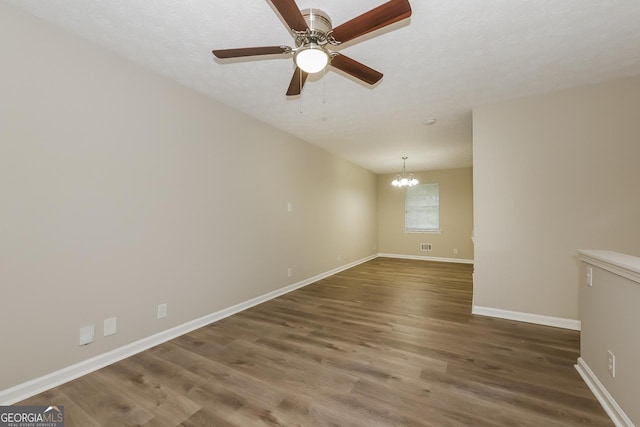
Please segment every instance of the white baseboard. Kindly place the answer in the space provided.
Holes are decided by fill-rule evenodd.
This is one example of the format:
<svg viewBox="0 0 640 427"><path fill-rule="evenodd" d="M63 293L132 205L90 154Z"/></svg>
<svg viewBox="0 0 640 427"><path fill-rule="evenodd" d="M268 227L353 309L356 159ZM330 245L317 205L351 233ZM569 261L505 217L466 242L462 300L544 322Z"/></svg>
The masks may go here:
<svg viewBox="0 0 640 427"><path fill-rule="evenodd" d="M580 331L581 329L581 322L577 320L546 316L533 314L479 306L473 305L472 310L472 314L480 315L518 321L573 330Z"/></svg>
<svg viewBox="0 0 640 427"><path fill-rule="evenodd" d="M70 381L175 338L277 297L308 285L330 276L378 257L378 255L372 255L276 290L177 326L78 363L4 390L0 390L0 405L10 405Z"/></svg>
<svg viewBox="0 0 640 427"><path fill-rule="evenodd" d="M575 368L601 405L614 424L618 427L634 427L634 425L615 400L599 380L581 356L579 357L575 366Z"/></svg>
<svg viewBox="0 0 640 427"><path fill-rule="evenodd" d="M449 258L438 257L422 256L418 256L398 254L380 253L378 255L379 257L396 258L403 259L420 260L429 261L444 262L455 263L470 264L474 264L474 260L467 259Z"/></svg>

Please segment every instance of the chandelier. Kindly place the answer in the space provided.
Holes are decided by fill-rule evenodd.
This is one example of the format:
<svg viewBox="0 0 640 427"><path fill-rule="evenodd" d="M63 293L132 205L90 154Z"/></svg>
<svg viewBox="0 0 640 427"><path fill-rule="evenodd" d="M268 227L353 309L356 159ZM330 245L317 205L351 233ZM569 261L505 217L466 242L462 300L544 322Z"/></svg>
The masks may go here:
<svg viewBox="0 0 640 427"><path fill-rule="evenodd" d="M418 185L419 181L410 173L407 177L406 170L406 159L409 157L402 157L403 163L402 173L397 175L391 184L396 187L401 187Z"/></svg>

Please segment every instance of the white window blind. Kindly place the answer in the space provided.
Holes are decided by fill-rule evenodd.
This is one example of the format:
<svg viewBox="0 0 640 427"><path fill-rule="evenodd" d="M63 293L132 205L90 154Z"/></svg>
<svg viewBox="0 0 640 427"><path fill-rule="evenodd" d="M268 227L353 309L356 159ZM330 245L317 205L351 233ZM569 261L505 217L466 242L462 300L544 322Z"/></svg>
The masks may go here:
<svg viewBox="0 0 640 427"><path fill-rule="evenodd" d="M405 222L405 232L440 232L439 213L439 183L434 184L420 184L407 188L406 195Z"/></svg>

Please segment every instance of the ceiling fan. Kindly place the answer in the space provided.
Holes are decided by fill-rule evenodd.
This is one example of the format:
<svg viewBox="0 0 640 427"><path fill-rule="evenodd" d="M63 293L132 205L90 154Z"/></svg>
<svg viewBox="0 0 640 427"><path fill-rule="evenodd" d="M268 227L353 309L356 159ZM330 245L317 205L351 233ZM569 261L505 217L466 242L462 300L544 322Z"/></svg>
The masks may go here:
<svg viewBox="0 0 640 427"><path fill-rule="evenodd" d="M213 50L213 54L220 59L279 54L293 54L294 63L296 67L287 92L287 96L299 95L309 74L321 71L329 65L371 85L379 81L383 74L340 53L330 51L327 47L341 44L409 17L412 13L408 0L391 0L334 28L328 14L318 9L299 10L295 0L270 0L290 29L294 37L295 48L286 45Z"/></svg>

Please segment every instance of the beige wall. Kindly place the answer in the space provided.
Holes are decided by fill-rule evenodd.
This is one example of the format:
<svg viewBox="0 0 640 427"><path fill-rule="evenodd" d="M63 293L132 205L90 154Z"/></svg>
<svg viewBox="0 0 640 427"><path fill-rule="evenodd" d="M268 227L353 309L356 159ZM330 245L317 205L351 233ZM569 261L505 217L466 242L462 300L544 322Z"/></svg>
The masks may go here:
<svg viewBox="0 0 640 427"><path fill-rule="evenodd" d="M0 3L0 50L3 56L0 84L0 268L0 339L3 348L0 364L0 389L4 389L268 292L371 255L377 243L377 180L374 174L221 105ZM88 346L78 347L78 329L86 324L96 324L96 341ZM114 316L118 318L118 334L102 337L102 320ZM168 303L168 318L155 320L157 304ZM287 278L287 268L293 268L293 277ZM292 202L293 212L287 213L287 203Z"/></svg>
<svg viewBox="0 0 640 427"><path fill-rule="evenodd" d="M578 319L578 263L575 257L576 249L607 249L636 255L640 254L640 199L638 195L640 147L640 76L597 85L537 96L476 109L474 113L474 202L475 254L474 305L568 319Z"/></svg>
<svg viewBox="0 0 640 427"><path fill-rule="evenodd" d="M473 193L472 168L454 169L419 172L413 173L421 183L440 183L440 208L441 234L431 233L404 233L405 196L406 190L394 187L390 184L396 174L382 175L378 177L378 223L379 253L467 260L474 260L473 245L471 239L471 235L473 227ZM434 249L430 252L420 251L420 243L432 243ZM454 255L454 249L458 249L458 253Z"/></svg>

